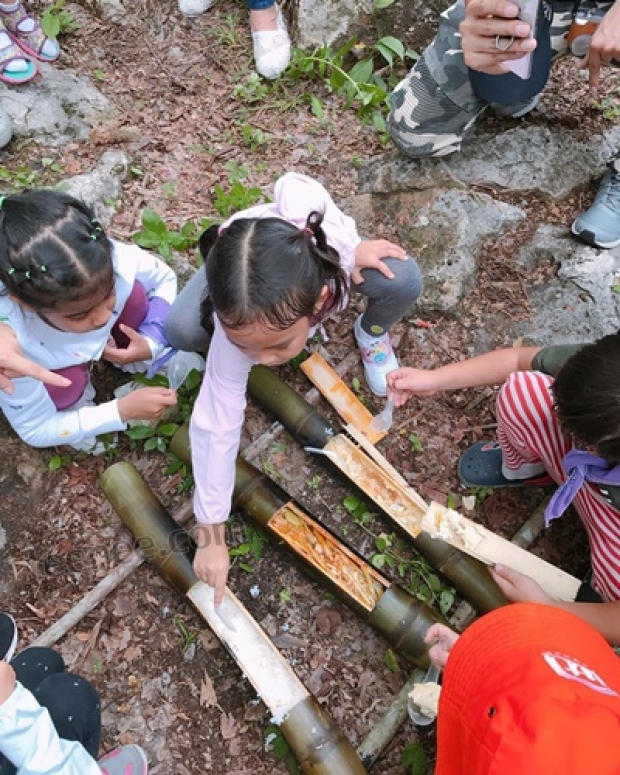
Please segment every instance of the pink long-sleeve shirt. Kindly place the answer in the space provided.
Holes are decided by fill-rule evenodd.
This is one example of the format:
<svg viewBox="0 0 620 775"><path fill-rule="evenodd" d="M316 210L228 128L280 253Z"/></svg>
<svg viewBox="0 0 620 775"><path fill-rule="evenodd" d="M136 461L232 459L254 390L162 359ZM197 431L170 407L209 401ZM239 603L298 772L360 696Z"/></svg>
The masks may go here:
<svg viewBox="0 0 620 775"><path fill-rule="evenodd" d="M215 330L209 349L202 387L194 407L190 425L190 436L193 470L195 482L194 510L198 523L209 524L224 522L229 517L235 474L235 460L238 452L247 399L246 394L249 371L256 362L228 340L216 315ZM342 268L349 277L355 264L355 250L360 241L354 220L341 212L323 186L312 178L296 173L287 173L276 182L274 203L252 207L233 216L224 226L238 218L281 217L301 229L305 226L308 215L314 210L324 213L323 227L329 244L339 253Z"/></svg>

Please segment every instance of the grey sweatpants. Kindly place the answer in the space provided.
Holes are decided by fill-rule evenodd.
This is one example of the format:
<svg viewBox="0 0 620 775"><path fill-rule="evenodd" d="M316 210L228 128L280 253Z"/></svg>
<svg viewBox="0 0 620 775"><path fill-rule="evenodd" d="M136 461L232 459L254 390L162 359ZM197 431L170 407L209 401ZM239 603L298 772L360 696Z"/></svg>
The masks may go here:
<svg viewBox="0 0 620 775"><path fill-rule="evenodd" d="M391 109L387 124L392 140L402 152L412 157L443 156L460 150L462 142L471 131L477 118L487 107L504 116L521 116L534 107L536 99L514 104L490 105L475 94L471 86L467 67L464 60L459 26L465 15L465 0L458 0L442 14L439 20L437 36L425 50L405 79L396 87L391 99ZM566 36L572 20L573 0L554 0L550 34L554 58L566 52Z"/></svg>
<svg viewBox="0 0 620 775"><path fill-rule="evenodd" d="M376 336L371 330L372 325L387 331L407 313L422 292L422 279L420 270L416 261L410 257L406 261L390 258L383 259L394 274L394 278L390 280L377 270L371 269L363 270L364 283L351 285L351 289L367 297L368 305L361 322L362 329L372 336ZM209 336L200 324L200 303L208 293L205 268L201 267L178 295L169 312L165 324L165 332L168 342L177 349L187 351L204 350L208 346Z"/></svg>

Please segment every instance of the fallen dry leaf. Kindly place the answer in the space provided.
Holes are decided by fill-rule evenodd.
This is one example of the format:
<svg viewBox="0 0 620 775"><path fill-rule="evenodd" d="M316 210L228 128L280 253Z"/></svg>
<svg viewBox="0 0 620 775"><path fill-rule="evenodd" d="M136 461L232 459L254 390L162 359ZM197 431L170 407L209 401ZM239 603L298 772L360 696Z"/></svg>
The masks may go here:
<svg viewBox="0 0 620 775"><path fill-rule="evenodd" d="M200 692L200 700L199 700L201 707L216 707L221 710L212 681L206 670L205 670L202 678Z"/></svg>
<svg viewBox="0 0 620 775"><path fill-rule="evenodd" d="M220 720L220 729L223 739L230 740L236 736L238 732L238 726L232 714L222 713Z"/></svg>

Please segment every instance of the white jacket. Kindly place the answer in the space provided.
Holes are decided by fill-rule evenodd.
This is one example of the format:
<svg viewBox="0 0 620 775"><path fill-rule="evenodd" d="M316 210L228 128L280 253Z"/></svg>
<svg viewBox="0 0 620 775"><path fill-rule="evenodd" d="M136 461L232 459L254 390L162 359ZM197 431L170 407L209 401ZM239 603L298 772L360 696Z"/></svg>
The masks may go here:
<svg viewBox="0 0 620 775"><path fill-rule="evenodd" d="M136 281L142 285L149 299L156 296L171 304L176 296L177 281L175 273L161 259L137 246L114 242L113 262L115 275L116 306L106 327L86 333L69 333L53 328L35 313L26 311L8 296L0 296L0 322L5 323L13 329L25 356L48 369L54 370L99 360L118 316L124 307ZM13 379L14 392L10 395L0 391L0 407L13 428L23 441L35 447L46 447L77 443L85 438L125 429L126 425L120 417L116 400L98 405L58 411L42 382L29 377ZM165 345L149 340L152 356L150 363L161 355Z"/></svg>
<svg viewBox="0 0 620 775"><path fill-rule="evenodd" d="M61 739L54 728L49 712L38 703L32 694L17 681L16 687L12 694L0 707L0 750L13 764L17 770L17 775L101 775L101 769L80 743Z"/></svg>

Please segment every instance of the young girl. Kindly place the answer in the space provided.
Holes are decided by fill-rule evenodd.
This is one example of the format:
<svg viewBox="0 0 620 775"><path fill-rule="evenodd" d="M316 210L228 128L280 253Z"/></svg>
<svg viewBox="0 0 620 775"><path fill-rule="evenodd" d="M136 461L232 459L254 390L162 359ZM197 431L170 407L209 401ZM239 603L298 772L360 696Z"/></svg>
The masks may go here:
<svg viewBox="0 0 620 775"><path fill-rule="evenodd" d="M560 486L546 510L546 523L562 515L572 501L588 533L593 571L593 587L605 603L560 603L549 598L533 580L511 569L496 566L493 576L510 600L545 603L572 611L593 625L613 644L620 643L620 464L620 333L605 337L594 344L544 347L522 347L495 351L472 359L431 370L400 368L387 377L397 406L413 395L427 395L438 391L504 383L497 397L498 444L480 442L465 452L459 463L459 476L466 486L499 487L541 483L546 475Z"/></svg>
<svg viewBox="0 0 620 775"><path fill-rule="evenodd" d="M142 388L122 398L95 406L88 364L102 357L129 371L143 371L156 364L168 346L163 333L163 320L176 294L176 276L162 261L136 246L122 245L109 239L89 209L69 195L45 189L0 198L0 323L0 340L14 336L26 359L65 378L64 385L44 384L31 375L13 379L12 394L0 392L0 407L16 432L27 443L41 448L66 443L77 449L99 453L105 448L95 439L97 435L125 429L129 420L157 418L167 407L176 403L175 391L159 388Z"/></svg>
<svg viewBox="0 0 620 775"><path fill-rule="evenodd" d="M422 287L418 265L398 246L385 240L362 241L351 218L343 215L321 184L303 175L287 174L276 183L274 203L241 212L219 229L211 229L202 236L200 248L206 263L179 296L166 323L167 338L180 349L195 349L209 340L205 329L215 325L203 383L191 420L191 443L195 483L195 513L202 530L194 565L198 577L216 588L216 604L222 598L228 570L228 554L224 539L224 523L229 515L237 455L246 402L247 376L253 364L279 365L300 353L307 339L326 318L344 308L350 285L370 299L366 311L355 322L355 334L362 354L366 378L375 394L386 395L385 374L398 365L387 333L416 300ZM199 319L195 311L200 298L204 298ZM202 330L195 324L200 319Z"/></svg>

